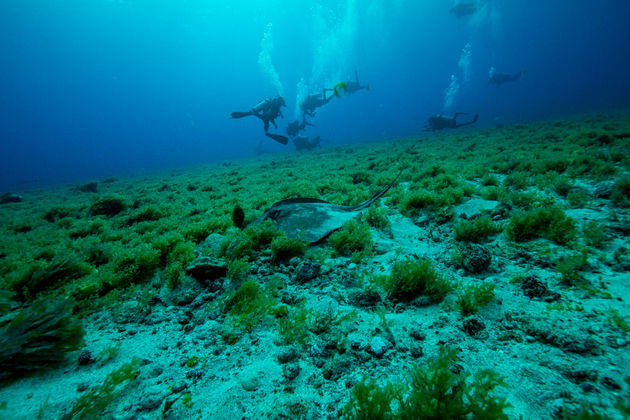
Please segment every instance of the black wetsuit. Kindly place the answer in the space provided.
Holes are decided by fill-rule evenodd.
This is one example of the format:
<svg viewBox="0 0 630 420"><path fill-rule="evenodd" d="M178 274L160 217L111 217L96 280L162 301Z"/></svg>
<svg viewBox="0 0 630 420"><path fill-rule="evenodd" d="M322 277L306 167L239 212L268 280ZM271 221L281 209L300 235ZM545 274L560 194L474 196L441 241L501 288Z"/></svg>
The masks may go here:
<svg viewBox="0 0 630 420"><path fill-rule="evenodd" d="M445 116L441 114L433 116L428 119L428 124L427 131L432 131L441 130L447 128L459 128L463 126L470 125L474 123L478 120L478 115L475 115L471 121L463 123L458 124L456 120L458 115L460 115L463 113L456 113L452 116Z"/></svg>
<svg viewBox="0 0 630 420"><path fill-rule="evenodd" d="M510 82L514 82L518 80L521 76L523 72L519 70L519 72L512 75L507 73L494 73L490 76L489 81L489 83L499 85Z"/></svg>
<svg viewBox="0 0 630 420"><path fill-rule="evenodd" d="M275 119L279 117L283 117L281 108L286 105L284 99L280 96L274 98L270 98L260 102L249 111L245 112L232 112L230 117L236 119L248 116L255 116L261 119L264 124L265 135L283 144L288 144L288 138L281 135L268 133L269 126L270 122L277 129L277 125Z"/></svg>

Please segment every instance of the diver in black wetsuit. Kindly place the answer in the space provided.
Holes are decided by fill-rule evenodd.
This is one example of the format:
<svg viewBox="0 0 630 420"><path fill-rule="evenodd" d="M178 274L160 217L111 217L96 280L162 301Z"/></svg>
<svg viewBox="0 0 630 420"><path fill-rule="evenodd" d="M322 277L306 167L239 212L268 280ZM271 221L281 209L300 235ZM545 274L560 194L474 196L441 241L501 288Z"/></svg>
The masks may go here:
<svg viewBox="0 0 630 420"><path fill-rule="evenodd" d="M319 146L322 140L320 136L317 136L311 139L305 136L298 136L292 139L297 151L301 151L314 149Z"/></svg>
<svg viewBox="0 0 630 420"><path fill-rule="evenodd" d="M471 121L463 123L458 124L456 120L458 115L461 115L465 113L456 113L452 116L445 116L442 114L431 116L428 120L428 125L425 129L425 131L434 131L441 130L447 128L459 128L468 125L474 124L478 119L478 115L476 114Z"/></svg>
<svg viewBox="0 0 630 420"><path fill-rule="evenodd" d="M298 135L300 131L304 131L306 128L306 126L312 126L314 125L308 122L307 122L303 114L302 122L300 124L299 120L296 120L289 124L288 125L286 129L286 133L287 133L289 137L294 137Z"/></svg>
<svg viewBox="0 0 630 420"><path fill-rule="evenodd" d="M255 116L261 119L264 123L265 135L283 144L288 144L288 138L281 135L268 133L269 125L270 121L277 129L277 125L275 119L279 117L283 117L281 107L286 106L285 100L280 96L274 98L270 98L260 102L250 110L245 112L232 112L230 118L237 119L249 116Z"/></svg>
<svg viewBox="0 0 630 420"><path fill-rule="evenodd" d="M303 113L303 118L307 115L314 117L316 109L325 105L331 101L335 97L332 95L326 99L326 91L331 89L323 89L322 94L313 94L306 97L299 106Z"/></svg>
<svg viewBox="0 0 630 420"><path fill-rule="evenodd" d="M494 67L491 67L489 71L489 79L488 83L497 85L497 86L501 85L505 83L518 81L523 73L522 70L514 74L502 73L497 73Z"/></svg>
<svg viewBox="0 0 630 420"><path fill-rule="evenodd" d="M450 13L455 15L457 18L461 18L465 16L474 14L477 10L477 6L474 1L466 0L457 0L453 6L450 10Z"/></svg>

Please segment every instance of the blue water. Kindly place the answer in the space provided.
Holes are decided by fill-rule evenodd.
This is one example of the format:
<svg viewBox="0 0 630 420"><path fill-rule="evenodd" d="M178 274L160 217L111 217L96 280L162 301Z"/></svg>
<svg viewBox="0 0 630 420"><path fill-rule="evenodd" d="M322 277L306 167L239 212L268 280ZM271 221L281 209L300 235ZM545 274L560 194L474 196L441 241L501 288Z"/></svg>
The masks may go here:
<svg viewBox="0 0 630 420"><path fill-rule="evenodd" d="M296 98L301 91L314 92L359 73L359 80L372 88L332 102L320 110L306 134L326 137L332 145L421 133L430 114L459 111L480 114L478 127L528 121L630 106L630 2L626 0L536 0L532 1L480 0L477 13L459 19L448 12L452 3L446 0L246 0L240 1L184 0L3 0L0 5L0 192L61 183L75 183L102 177L252 156L258 145L270 152L293 151L293 144L283 146L264 136L261 121L252 117L236 120L228 119L230 111L246 111L261 99L283 93L288 106L276 132L282 133L296 115ZM489 70L493 66L500 72L528 71L519 81L498 87L487 84ZM455 89L448 90L453 75Z"/></svg>

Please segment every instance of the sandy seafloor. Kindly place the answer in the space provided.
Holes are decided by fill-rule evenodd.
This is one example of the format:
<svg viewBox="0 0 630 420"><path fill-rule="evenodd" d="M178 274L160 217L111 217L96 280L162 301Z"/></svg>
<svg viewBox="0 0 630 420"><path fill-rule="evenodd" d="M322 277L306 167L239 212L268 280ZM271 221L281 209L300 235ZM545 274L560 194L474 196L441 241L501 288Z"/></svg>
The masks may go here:
<svg viewBox="0 0 630 420"><path fill-rule="evenodd" d="M626 110L551 121L432 134L250 159L144 175L97 180L96 192L82 191L77 185L23 192L23 202L0 205L2 287L17 291L8 319L27 309L33 297L14 286L63 257L82 264L81 274L55 277L37 289L41 299L76 299L75 313L85 329L84 342L58 365L12 376L0 383L0 419L81 418L75 401L101 386L109 373L136 358L135 378L122 384L97 414L102 419L172 419L339 418L355 384L368 377L382 383L404 383L413 365L426 365L437 356L440 346L458 349L455 370L472 373L490 368L505 378L494 394L506 397L508 418L545 419L583 412L624 419L619 404L630 400L627 378L630 374L630 196L630 114ZM327 241L310 247L305 254L275 262L268 243L252 250L241 260L248 272L222 276L210 282L183 275L191 260L201 255L229 259L221 243L235 235L231 214L236 203L244 209L246 223L255 221L274 201L298 196L315 197L339 204L357 204L393 180L399 170L403 171L391 190L375 204L390 226L370 227L371 240L362 254L342 255ZM453 289L440 304L423 298L396 299L370 280L389 273L396 261L430 259L438 274L453 284ZM553 206L562 209L576 232L567 242L538 237L515 240L507 231L512 216ZM268 300L265 309L240 318L225 307L225 295L247 280L255 280ZM500 229L475 245L455 236L454 225L464 219L473 220L484 212ZM456 300L467 285L491 283L496 297L474 314L463 316ZM306 307L311 316L300 339L281 336L279 306L285 306L290 318ZM125 206L115 215L95 215L94 203L105 197L117 197ZM419 205L418 191L450 194L444 203ZM140 270L133 260L140 255L159 256L148 272ZM182 243L179 257L158 244L165 236ZM123 270L130 274L118 283L108 282ZM318 266L312 279L299 273ZM0 357L9 358L5 339ZM586 256L579 264L561 264Z"/></svg>

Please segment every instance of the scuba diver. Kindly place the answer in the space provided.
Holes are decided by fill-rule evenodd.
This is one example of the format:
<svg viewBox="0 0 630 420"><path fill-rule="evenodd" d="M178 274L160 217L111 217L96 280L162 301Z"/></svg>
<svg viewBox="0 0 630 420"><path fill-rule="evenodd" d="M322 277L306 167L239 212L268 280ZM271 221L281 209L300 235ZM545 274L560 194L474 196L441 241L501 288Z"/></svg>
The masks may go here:
<svg viewBox="0 0 630 420"><path fill-rule="evenodd" d="M297 151L311 150L319 146L322 140L320 136L317 136L310 140L305 136L298 136L292 139Z"/></svg>
<svg viewBox="0 0 630 420"><path fill-rule="evenodd" d="M497 73L494 67L491 67L489 71L489 79L488 83L494 84L498 86L510 82L514 82L518 80L521 76L523 74L523 70L520 71L514 74L502 73Z"/></svg>
<svg viewBox="0 0 630 420"><path fill-rule="evenodd" d="M468 15L474 14L477 10L477 6L474 1L466 0L457 0L453 6L450 10L450 13L455 15L458 19Z"/></svg>
<svg viewBox="0 0 630 420"><path fill-rule="evenodd" d="M358 72L359 71L355 70L355 79L347 82L346 81L347 91L348 94L352 94L360 90L364 89L369 91L370 89L369 85L361 85L358 78Z"/></svg>
<svg viewBox="0 0 630 420"><path fill-rule="evenodd" d="M270 98L260 102L250 110L245 112L232 112L230 118L237 119L249 116L255 116L261 119L264 123L265 135L282 144L287 144L289 139L285 136L277 134L268 133L269 125L270 121L277 129L277 125L275 119L279 117L284 117L282 113L281 107L286 106L285 100L280 96L274 98Z"/></svg>
<svg viewBox="0 0 630 420"><path fill-rule="evenodd" d="M300 124L299 120L296 120L289 124L288 125L286 129L286 133L287 133L289 137L294 137L298 135L300 131L304 131L306 128L306 126L312 126L314 125L308 122L307 122L303 114L302 122Z"/></svg>
<svg viewBox="0 0 630 420"><path fill-rule="evenodd" d="M352 94L360 90L370 90L369 85L361 85L358 78L358 72L359 71L355 70L355 79L344 82L337 83L333 89L323 89L326 91L333 91L335 94L335 96L340 96L340 92L343 90L348 94Z"/></svg>
<svg viewBox="0 0 630 420"><path fill-rule="evenodd" d="M425 131L434 131L441 130L447 128L459 128L468 125L474 124L478 119L478 114L475 114L472 120L468 122L458 124L456 120L458 115L464 115L465 113L458 112L451 116L445 116L442 114L431 116L428 120L429 125L425 129Z"/></svg>
<svg viewBox="0 0 630 420"><path fill-rule="evenodd" d="M313 94L306 97L299 106L303 113L303 119L307 115L314 117L316 109L325 105L332 100L334 96L332 95L326 99L326 91L331 89L323 89L322 94Z"/></svg>

